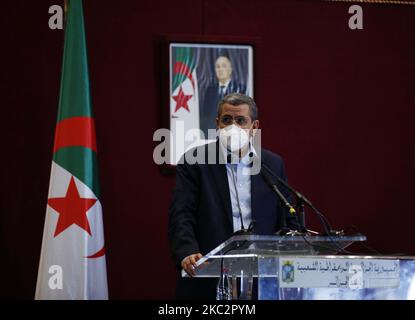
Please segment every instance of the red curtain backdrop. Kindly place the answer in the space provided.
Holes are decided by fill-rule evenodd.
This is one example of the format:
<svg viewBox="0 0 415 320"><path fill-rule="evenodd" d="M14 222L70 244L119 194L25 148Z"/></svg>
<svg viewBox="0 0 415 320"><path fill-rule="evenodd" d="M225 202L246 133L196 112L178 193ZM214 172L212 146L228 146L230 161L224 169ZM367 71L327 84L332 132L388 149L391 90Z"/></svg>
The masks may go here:
<svg viewBox="0 0 415 320"><path fill-rule="evenodd" d="M309 197L329 218L337 230L355 224L369 239L370 245L385 253L415 253L412 238L415 208L413 197L415 174L414 117L415 33L415 6L385 5L363 5L364 30L353 31L348 28L348 9L351 4L314 1L218 0L126 1L84 1L92 96L96 120L110 297L116 299L173 298L176 272L169 256L167 237L167 217L174 177L162 175L152 159L154 145L152 134L160 125L162 78L168 67L162 64L160 35L172 35L259 37L261 42L257 54L255 94L259 107L263 145L284 157L290 182ZM14 0L2 2L0 72L1 107L0 226L1 273L0 297L32 299L34 295L45 213L59 92L63 39L63 31L48 29L48 6L64 2L51 0L33 1ZM308 212L309 228L319 229L318 221Z"/></svg>

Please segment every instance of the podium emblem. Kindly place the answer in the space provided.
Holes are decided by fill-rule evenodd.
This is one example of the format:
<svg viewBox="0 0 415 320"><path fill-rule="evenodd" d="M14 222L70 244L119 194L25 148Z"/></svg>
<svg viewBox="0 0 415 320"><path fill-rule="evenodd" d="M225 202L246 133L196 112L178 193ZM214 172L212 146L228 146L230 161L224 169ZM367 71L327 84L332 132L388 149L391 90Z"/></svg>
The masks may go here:
<svg viewBox="0 0 415 320"><path fill-rule="evenodd" d="M288 260L283 262L282 269L281 280L286 283L289 283L294 282L294 266L292 261L291 261Z"/></svg>

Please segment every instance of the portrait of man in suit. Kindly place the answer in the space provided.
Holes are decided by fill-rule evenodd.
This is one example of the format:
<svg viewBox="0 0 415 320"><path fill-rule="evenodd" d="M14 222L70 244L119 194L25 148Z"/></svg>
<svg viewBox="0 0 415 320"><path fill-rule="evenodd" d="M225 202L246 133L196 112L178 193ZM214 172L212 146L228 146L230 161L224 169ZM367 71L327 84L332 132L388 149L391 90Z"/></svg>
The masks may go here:
<svg viewBox="0 0 415 320"><path fill-rule="evenodd" d="M204 101L200 111L200 128L203 132L206 138L208 137L208 129L212 129L215 128L215 120L217 112L217 106L219 102L225 96L231 93L240 93L247 94L247 86L237 81L233 76L233 67L231 59L226 55L221 54L216 58L214 66L215 76L216 76L214 81L210 83L205 92L204 97Z"/></svg>
<svg viewBox="0 0 415 320"><path fill-rule="evenodd" d="M183 128L185 132L195 129L194 140L188 140L180 138L170 140L170 156L169 163L175 165L182 156L184 152L195 145L211 142L215 139L217 108L219 102L225 96L231 93L242 93L253 97L254 46L243 44L184 43L171 43L169 49L170 89L170 127L173 137L181 136L179 128ZM177 148L178 144L183 147Z"/></svg>

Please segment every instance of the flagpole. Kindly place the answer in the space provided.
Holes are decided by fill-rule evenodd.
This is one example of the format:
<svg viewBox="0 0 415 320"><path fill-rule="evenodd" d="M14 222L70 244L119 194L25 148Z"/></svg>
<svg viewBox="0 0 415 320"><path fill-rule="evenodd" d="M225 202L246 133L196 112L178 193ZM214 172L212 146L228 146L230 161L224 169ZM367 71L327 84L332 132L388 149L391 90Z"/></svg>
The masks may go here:
<svg viewBox="0 0 415 320"><path fill-rule="evenodd" d="M64 0L64 24L66 24L67 14L68 0Z"/></svg>

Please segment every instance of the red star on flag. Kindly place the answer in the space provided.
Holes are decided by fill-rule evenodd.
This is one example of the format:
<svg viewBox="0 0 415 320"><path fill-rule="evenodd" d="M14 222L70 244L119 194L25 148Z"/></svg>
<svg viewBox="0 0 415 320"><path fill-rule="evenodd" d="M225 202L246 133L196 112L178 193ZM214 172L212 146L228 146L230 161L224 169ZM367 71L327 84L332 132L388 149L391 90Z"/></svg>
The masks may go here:
<svg viewBox="0 0 415 320"><path fill-rule="evenodd" d="M183 108L190 112L188 104L188 101L191 99L192 95L185 95L183 92L181 86L178 93L178 95L172 97L176 102L175 112L177 112L179 108Z"/></svg>
<svg viewBox="0 0 415 320"><path fill-rule="evenodd" d="M64 198L52 198L48 199L48 205L50 206L59 213L59 217L55 231L54 236L55 237L72 225L75 224L83 229L91 235L91 232L87 216L87 212L95 203L97 199L80 198L78 190L75 183L74 177L72 175L66 195Z"/></svg>

